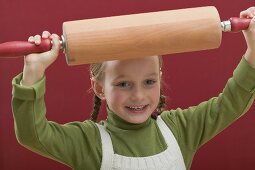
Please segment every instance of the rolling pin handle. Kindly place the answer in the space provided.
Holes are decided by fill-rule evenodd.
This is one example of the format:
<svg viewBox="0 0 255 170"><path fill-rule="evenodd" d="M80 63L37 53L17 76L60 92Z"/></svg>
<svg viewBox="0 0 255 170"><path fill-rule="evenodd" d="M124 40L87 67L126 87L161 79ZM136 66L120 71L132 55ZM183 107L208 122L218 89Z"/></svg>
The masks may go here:
<svg viewBox="0 0 255 170"><path fill-rule="evenodd" d="M229 20L221 22L221 27L223 32L239 32L243 30L247 30L249 26L251 19L245 18L233 17L229 19Z"/></svg>
<svg viewBox="0 0 255 170"><path fill-rule="evenodd" d="M0 44L0 58L3 57L13 57L24 56L33 53L42 53L48 51L52 48L52 43L51 39L42 39L40 44L38 45L25 41L15 41L7 42ZM65 44L63 40L60 40L61 49L63 49L65 48Z"/></svg>

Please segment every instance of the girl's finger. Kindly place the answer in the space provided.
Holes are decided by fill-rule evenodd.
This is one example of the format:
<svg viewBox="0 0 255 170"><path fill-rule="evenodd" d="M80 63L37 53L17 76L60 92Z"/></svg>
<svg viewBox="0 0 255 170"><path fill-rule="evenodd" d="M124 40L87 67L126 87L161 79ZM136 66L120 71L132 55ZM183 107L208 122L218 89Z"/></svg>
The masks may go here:
<svg viewBox="0 0 255 170"><path fill-rule="evenodd" d="M253 16L251 12L247 10L243 11L240 13L240 18L252 18Z"/></svg>
<svg viewBox="0 0 255 170"><path fill-rule="evenodd" d="M251 20L250 28L251 30L255 30L255 18L254 16Z"/></svg>
<svg viewBox="0 0 255 170"><path fill-rule="evenodd" d="M51 36L50 32L46 31L43 31L42 36L42 38L49 38Z"/></svg>
<svg viewBox="0 0 255 170"><path fill-rule="evenodd" d="M34 41L34 37L32 36L31 35L28 39L29 42L33 43Z"/></svg>
<svg viewBox="0 0 255 170"><path fill-rule="evenodd" d="M39 45L41 42L41 36L39 35L35 35L34 37L34 41L36 45Z"/></svg>
<svg viewBox="0 0 255 170"><path fill-rule="evenodd" d="M240 18L253 18L255 15L255 7L252 7L248 8L248 9L241 12L240 14Z"/></svg>
<svg viewBox="0 0 255 170"><path fill-rule="evenodd" d="M255 14L255 7L252 7L248 8L248 10L254 14Z"/></svg>
<svg viewBox="0 0 255 170"><path fill-rule="evenodd" d="M60 38L57 34L53 34L49 37L51 38L53 43L51 53L52 51L53 55L56 55L57 56L60 49Z"/></svg>
<svg viewBox="0 0 255 170"><path fill-rule="evenodd" d="M60 37L56 34L54 33L49 37L53 39L54 38L60 39Z"/></svg>

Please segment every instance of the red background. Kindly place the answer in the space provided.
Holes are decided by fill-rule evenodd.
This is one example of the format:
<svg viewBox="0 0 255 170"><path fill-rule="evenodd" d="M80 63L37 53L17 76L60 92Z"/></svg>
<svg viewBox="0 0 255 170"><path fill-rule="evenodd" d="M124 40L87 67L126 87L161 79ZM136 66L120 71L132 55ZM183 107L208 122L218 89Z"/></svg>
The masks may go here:
<svg viewBox="0 0 255 170"><path fill-rule="evenodd" d="M62 23L65 21L128 14L185 8L211 5L216 7L220 14L222 20L227 19L232 16L238 16L239 12L255 4L253 0L236 0L229 3L231 1L213 0L194 0L190 1L178 0L173 1L169 0L95 0L91 1L79 0L63 0L59 1L53 0L28 0L24 1L4 0L0 0L0 43L7 41L18 40L27 40L28 36L38 34L45 30L62 35ZM246 49L246 45L241 32L237 34L224 33L221 46L217 49L205 51L170 55L164 57L164 79L166 83L166 95L169 96L168 101L168 108L185 107L195 105L220 93ZM64 54L61 54L58 59L47 71L47 86L46 101L48 113L47 115L48 119L61 123L77 120L83 121L88 118L92 107L92 95L88 92L90 85L88 70L88 65L68 67L65 62ZM196 155L191 170L216 170L238 170L242 169L249 170L254 169L255 152L255 124L254 105L249 112L243 117L200 149ZM16 140L13 126L13 121L11 109L11 81L13 77L22 71L23 63L23 57L12 59L0 59L0 170L33 169L42 170L47 169L51 170L56 169L71 169L66 166L33 153L19 145Z"/></svg>

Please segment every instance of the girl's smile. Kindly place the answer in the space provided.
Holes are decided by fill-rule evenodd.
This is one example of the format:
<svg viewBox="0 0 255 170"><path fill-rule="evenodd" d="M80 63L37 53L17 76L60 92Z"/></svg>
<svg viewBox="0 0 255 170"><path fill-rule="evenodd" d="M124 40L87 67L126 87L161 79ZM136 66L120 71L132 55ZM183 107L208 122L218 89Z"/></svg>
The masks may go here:
<svg viewBox="0 0 255 170"><path fill-rule="evenodd" d="M141 105L137 106L133 105L135 106L126 106L126 107L128 111L128 112L136 114L141 114L145 112L148 106L149 105Z"/></svg>

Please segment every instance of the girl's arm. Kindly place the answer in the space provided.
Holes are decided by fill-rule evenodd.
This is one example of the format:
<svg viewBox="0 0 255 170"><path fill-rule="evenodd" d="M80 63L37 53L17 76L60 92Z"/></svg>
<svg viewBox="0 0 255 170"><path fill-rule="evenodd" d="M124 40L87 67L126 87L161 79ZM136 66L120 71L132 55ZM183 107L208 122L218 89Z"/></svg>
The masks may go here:
<svg viewBox="0 0 255 170"><path fill-rule="evenodd" d="M229 79L224 89L220 95L198 105L184 110L180 109L173 110L169 112L162 115L165 121L168 122L169 127L173 130L178 141L181 147L183 152L193 153L202 145L219 133L236 120L241 116L248 111L254 101L255 95L255 25L255 8L252 7L240 13L240 17L246 17L250 18L253 17L248 30L243 32L248 46L248 47L243 59L235 70L232 78Z"/></svg>
<svg viewBox="0 0 255 170"><path fill-rule="evenodd" d="M32 54L25 56L23 74L16 76L13 80L13 93L12 106L15 124L15 130L16 136L20 144L32 151L49 158L56 160L69 166L75 169L81 169L85 167L89 169L99 169L98 165L100 165L100 153L101 151L100 138L96 125L91 121L79 122L75 122L62 125L54 122L48 121L46 117L46 109L44 100L45 88L45 78L44 73L48 66L54 62L58 55L59 48L58 35L52 35L48 32L44 32L42 37L46 38L50 37L53 41L53 46L51 51L39 54ZM39 45L41 39L39 35L29 38L29 41ZM22 85L19 85L22 79Z"/></svg>

